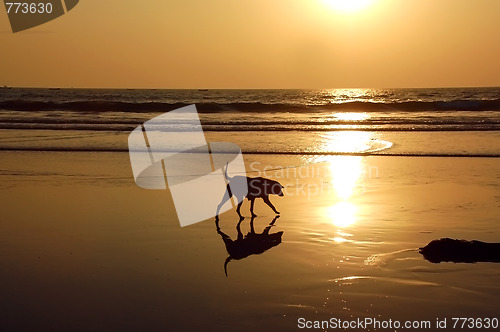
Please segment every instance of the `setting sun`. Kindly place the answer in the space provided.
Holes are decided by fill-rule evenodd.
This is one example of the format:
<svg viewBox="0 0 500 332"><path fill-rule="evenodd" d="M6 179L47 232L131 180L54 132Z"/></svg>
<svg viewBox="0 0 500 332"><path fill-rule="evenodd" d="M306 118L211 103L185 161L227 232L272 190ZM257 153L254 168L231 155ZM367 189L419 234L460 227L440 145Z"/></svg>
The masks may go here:
<svg viewBox="0 0 500 332"><path fill-rule="evenodd" d="M364 9L371 5L374 1L375 0L323 0L327 5L336 10L344 12L352 12Z"/></svg>

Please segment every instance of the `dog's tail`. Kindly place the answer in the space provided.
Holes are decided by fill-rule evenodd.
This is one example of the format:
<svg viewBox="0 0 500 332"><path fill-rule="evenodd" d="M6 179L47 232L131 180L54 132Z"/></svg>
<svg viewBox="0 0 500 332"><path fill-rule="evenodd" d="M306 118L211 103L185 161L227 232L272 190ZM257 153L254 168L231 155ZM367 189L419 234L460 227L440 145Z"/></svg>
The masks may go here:
<svg viewBox="0 0 500 332"><path fill-rule="evenodd" d="M226 277L228 277L227 268L228 263L232 260L231 256L230 256L225 260L224 267Z"/></svg>
<svg viewBox="0 0 500 332"><path fill-rule="evenodd" d="M228 163L226 163L225 172L225 176L227 180L228 180L232 179L228 176L228 171L227 173L228 167Z"/></svg>

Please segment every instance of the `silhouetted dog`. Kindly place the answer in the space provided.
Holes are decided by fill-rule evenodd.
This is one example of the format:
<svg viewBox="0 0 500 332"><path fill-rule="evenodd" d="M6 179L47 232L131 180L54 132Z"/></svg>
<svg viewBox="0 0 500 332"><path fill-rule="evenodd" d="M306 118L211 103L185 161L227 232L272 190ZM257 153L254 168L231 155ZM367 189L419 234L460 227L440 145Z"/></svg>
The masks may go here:
<svg viewBox="0 0 500 332"><path fill-rule="evenodd" d="M284 188L279 182L261 177L254 178L243 176L239 176L229 177L227 171L227 166L226 164L225 177L229 182L225 193L220 204L217 206L216 219L218 219L220 209L233 195L230 186L235 185L234 188L244 186L245 182L246 182L248 190L246 197L251 203L250 209L252 217L256 216L253 211L254 207L254 202L256 198L262 198L267 205L277 214L280 214L269 200L269 195L273 194L280 196L284 196L283 189ZM234 193L239 202L236 210L239 216L242 217L240 210L244 197L244 196L239 197L240 193Z"/></svg>

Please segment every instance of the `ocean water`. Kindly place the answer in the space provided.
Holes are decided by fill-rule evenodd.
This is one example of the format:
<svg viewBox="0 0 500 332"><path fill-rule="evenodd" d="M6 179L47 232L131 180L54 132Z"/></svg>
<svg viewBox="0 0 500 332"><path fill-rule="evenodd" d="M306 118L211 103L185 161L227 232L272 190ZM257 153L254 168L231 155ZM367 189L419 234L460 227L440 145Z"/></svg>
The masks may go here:
<svg viewBox="0 0 500 332"><path fill-rule="evenodd" d="M0 89L0 149L13 150L127 151L125 135L142 123L162 113L194 103L197 107L205 134L209 141L232 141L240 145L244 153L422 155L500 157L500 88L399 89L272 90L121 90L99 89ZM162 125L164 129L190 131L190 124L180 120Z"/></svg>

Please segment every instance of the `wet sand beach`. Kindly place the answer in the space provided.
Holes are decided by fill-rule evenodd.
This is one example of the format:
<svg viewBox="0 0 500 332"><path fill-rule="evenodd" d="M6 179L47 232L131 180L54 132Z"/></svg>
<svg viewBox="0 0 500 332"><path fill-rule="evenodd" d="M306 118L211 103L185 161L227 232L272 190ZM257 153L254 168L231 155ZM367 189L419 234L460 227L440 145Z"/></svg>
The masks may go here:
<svg viewBox="0 0 500 332"><path fill-rule="evenodd" d="M246 331L260 329L286 331L298 329L298 320L362 319L435 321L455 317L492 318L498 315L500 289L498 282L500 266L494 263L430 263L417 250L431 241L445 237L499 243L498 212L500 207L499 162L498 158L466 158L359 156L310 156L244 155L249 176L265 175L285 185L285 197L272 196L271 201L281 213L279 219L261 200L256 202L257 218L251 219L247 200L241 209L245 218L239 226L241 235L254 240L234 244L247 251L248 257L229 260L225 276L224 265L229 255L224 238L236 241L238 218L234 209L221 215L218 232L213 219L183 228L179 226L169 191L141 189L134 184L127 153L49 152L3 151L1 183L2 210L0 267L1 327L10 330L219 330Z"/></svg>

